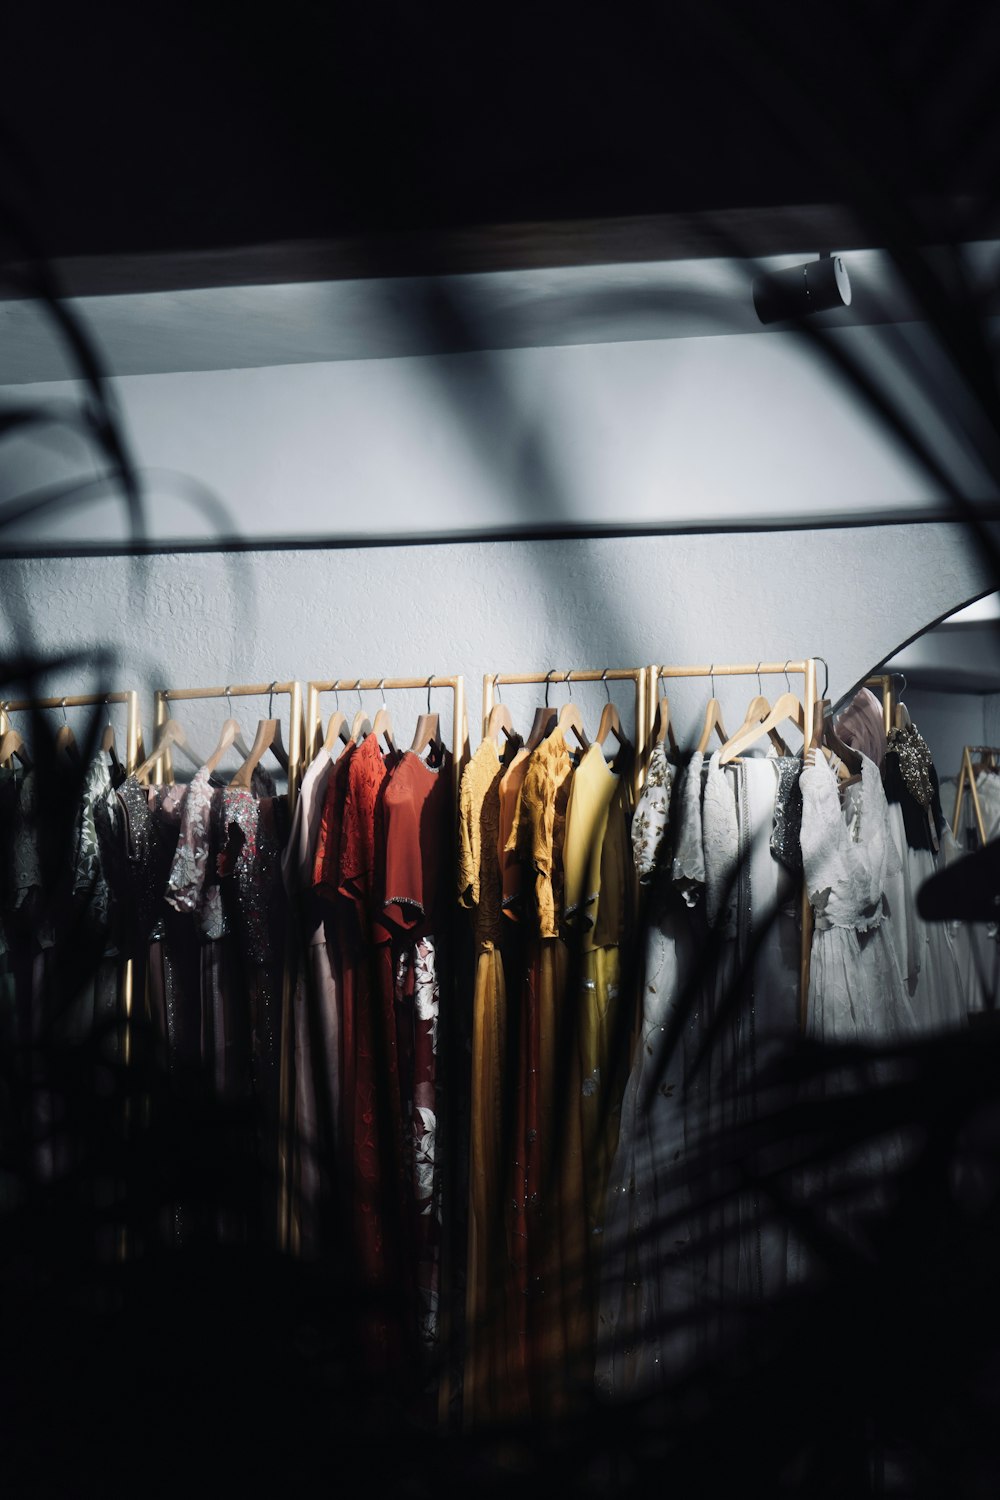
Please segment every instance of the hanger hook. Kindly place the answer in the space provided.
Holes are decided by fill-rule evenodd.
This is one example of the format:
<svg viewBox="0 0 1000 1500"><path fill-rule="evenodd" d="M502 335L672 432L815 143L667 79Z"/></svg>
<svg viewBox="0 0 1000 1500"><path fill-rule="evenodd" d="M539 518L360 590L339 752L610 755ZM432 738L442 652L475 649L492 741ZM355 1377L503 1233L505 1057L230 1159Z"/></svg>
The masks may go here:
<svg viewBox="0 0 1000 1500"><path fill-rule="evenodd" d="M904 672L900 671L897 675L902 678L902 685L897 692L897 697L900 703L907 686L907 680Z"/></svg>
<svg viewBox="0 0 1000 1500"><path fill-rule="evenodd" d="M789 664L789 660L786 660L783 670L786 680L786 687L789 693L791 692L790 682L787 669Z"/></svg>
<svg viewBox="0 0 1000 1500"><path fill-rule="evenodd" d="M760 672L761 664L762 663L758 662L756 672L758 683L758 691L761 696L763 696L762 690L761 671Z"/></svg>
<svg viewBox="0 0 1000 1500"><path fill-rule="evenodd" d="M339 691L335 682L332 688L335 699L335 707L337 712L340 712L339 703Z"/></svg>
<svg viewBox="0 0 1000 1500"><path fill-rule="evenodd" d="M714 679L714 663L710 665L710 671L711 693L712 697L715 698L716 694Z"/></svg>
<svg viewBox="0 0 1000 1500"><path fill-rule="evenodd" d="M387 711L387 706L384 694L384 684L385 680L383 677L379 682L378 689L380 693L382 709Z"/></svg>
<svg viewBox="0 0 1000 1500"><path fill-rule="evenodd" d="M823 662L825 671L824 682L824 687L821 696L822 699L828 699L829 675L829 668L828 664L824 658L818 656L813 659Z"/></svg>
<svg viewBox="0 0 1000 1500"><path fill-rule="evenodd" d="M66 708L66 698L64 697L61 701L60 705L63 713L64 724L68 725L68 718Z"/></svg>
<svg viewBox="0 0 1000 1500"><path fill-rule="evenodd" d="M227 685L224 690L230 718L233 718L233 711L231 691L231 686Z"/></svg>
<svg viewBox="0 0 1000 1500"><path fill-rule="evenodd" d="M549 708L549 688L551 679L554 674L556 669L550 669L545 676L545 707Z"/></svg>
<svg viewBox="0 0 1000 1500"><path fill-rule="evenodd" d="M268 719L273 717L273 698L276 685L276 680L270 683L269 696Z"/></svg>
<svg viewBox="0 0 1000 1500"><path fill-rule="evenodd" d="M355 683L355 690L357 693L359 700L359 707L360 711L364 712L364 707L362 695L360 687L360 679L357 679Z"/></svg>
<svg viewBox="0 0 1000 1500"><path fill-rule="evenodd" d="M603 669L601 680L605 687L608 704L612 701L607 679L609 669Z"/></svg>
<svg viewBox="0 0 1000 1500"><path fill-rule="evenodd" d="M431 714L431 689L435 681L434 673L427 679L427 713Z"/></svg>

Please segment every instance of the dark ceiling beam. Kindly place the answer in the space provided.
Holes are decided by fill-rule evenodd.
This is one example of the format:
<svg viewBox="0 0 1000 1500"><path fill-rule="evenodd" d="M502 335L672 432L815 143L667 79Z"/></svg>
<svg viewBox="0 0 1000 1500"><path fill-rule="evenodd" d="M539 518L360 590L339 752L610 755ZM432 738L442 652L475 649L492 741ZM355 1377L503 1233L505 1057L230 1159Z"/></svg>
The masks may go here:
<svg viewBox="0 0 1000 1500"><path fill-rule="evenodd" d="M503 224L377 236L292 241L156 253L98 255L57 260L52 264L64 296L91 296L395 276L428 275L739 256L746 258L879 247L854 212L840 205L818 204L677 214ZM918 206L927 244L963 237L964 204L952 201ZM34 295L27 266L13 263L0 267L0 299L11 300ZM977 221L977 238L1000 236L1000 213L989 226Z"/></svg>

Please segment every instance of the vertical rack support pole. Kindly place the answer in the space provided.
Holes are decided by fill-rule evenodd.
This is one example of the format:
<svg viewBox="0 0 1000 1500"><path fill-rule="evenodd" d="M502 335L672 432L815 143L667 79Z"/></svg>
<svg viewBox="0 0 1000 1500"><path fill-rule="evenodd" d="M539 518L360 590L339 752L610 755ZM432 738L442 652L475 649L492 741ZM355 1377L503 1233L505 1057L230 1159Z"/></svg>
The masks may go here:
<svg viewBox="0 0 1000 1500"><path fill-rule="evenodd" d="M309 763L315 756L319 748L320 740L318 729L320 722L319 692L314 682L309 682L307 690L305 712L305 737L303 759L303 765Z"/></svg>
<svg viewBox="0 0 1000 1500"><path fill-rule="evenodd" d="M154 699L154 745L163 726L169 715L165 690L157 690ZM173 780L173 772L171 755L168 747L154 764L154 774L156 782L160 784Z"/></svg>
<svg viewBox="0 0 1000 1500"><path fill-rule="evenodd" d="M287 1252L297 1248L294 1218L292 1153L294 1148L293 1114L295 1091L294 1066L294 1008L298 957L293 950L295 923L288 918L282 979L282 997L280 1031L278 1129L278 1249ZM289 820L294 811L298 791L303 754L303 708L301 684L297 680L292 682L290 692L287 797Z"/></svg>
<svg viewBox="0 0 1000 1500"><path fill-rule="evenodd" d="M813 915L806 881L803 874L801 902L800 1002L799 1022L801 1031L805 1031L808 1015L808 1002L813 924ZM816 673L816 663L814 658L807 658L805 662L804 704L805 742L807 747L812 728L817 698Z"/></svg>
<svg viewBox="0 0 1000 1500"><path fill-rule="evenodd" d="M494 677L484 675L483 682L483 704L481 737L486 735L490 714L494 705Z"/></svg>

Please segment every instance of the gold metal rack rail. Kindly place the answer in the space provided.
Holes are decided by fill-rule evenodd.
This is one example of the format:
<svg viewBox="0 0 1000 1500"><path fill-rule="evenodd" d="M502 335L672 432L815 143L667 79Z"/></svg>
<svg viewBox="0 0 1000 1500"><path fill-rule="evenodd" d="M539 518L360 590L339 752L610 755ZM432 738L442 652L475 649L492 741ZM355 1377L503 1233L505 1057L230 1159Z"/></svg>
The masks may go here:
<svg viewBox="0 0 1000 1500"><path fill-rule="evenodd" d="M10 727L9 714L13 712L24 712L36 709L49 709L87 707L96 707L104 705L121 704L127 705L125 770L130 773L137 766L141 741L141 725L138 693L134 690L88 695L72 695L0 701L0 737Z"/></svg>
<svg viewBox="0 0 1000 1500"><path fill-rule="evenodd" d="M636 751L634 779L636 793L641 786L647 760L649 727L646 684L647 668L641 668L551 670L547 672L521 673L502 673L483 675L483 715L481 732L485 734L492 708L497 700L496 691L499 686L557 684L631 681L634 685L635 713L635 743Z"/></svg>
<svg viewBox="0 0 1000 1500"><path fill-rule="evenodd" d="M468 736L464 678L460 675L435 675L420 677L377 678L343 678L309 681L306 685L305 731L306 759L312 759L319 747L317 736L321 734L321 717L320 699L323 694L344 692L427 691L448 690L453 694L452 745L454 789L456 806L461 773L467 756Z"/></svg>
<svg viewBox="0 0 1000 1500"><path fill-rule="evenodd" d="M781 675L803 676L803 707L807 738L811 734L817 698L816 658L806 658L781 662L686 666L652 665L648 671L650 700L648 708L649 722L653 721L660 680L675 678L751 677ZM801 902L801 947L799 980L800 994L800 1027L804 1031L807 1019L811 944L813 923L812 910L804 880Z"/></svg>

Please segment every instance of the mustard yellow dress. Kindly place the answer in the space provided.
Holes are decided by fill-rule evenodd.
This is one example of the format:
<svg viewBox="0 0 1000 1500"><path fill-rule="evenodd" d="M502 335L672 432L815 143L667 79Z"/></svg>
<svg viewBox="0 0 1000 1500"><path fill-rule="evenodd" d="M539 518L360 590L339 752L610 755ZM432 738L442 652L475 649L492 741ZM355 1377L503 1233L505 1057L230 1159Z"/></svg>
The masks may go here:
<svg viewBox="0 0 1000 1500"><path fill-rule="evenodd" d="M567 813L564 852L565 882L565 914L570 944L579 943L574 970L579 976L576 1036L581 1087L576 1099L582 1144L585 1241L592 1280L589 1290L596 1284L596 1254L603 1225L607 1182L617 1142L621 1099L626 1080L627 1052L619 1043L617 1060L614 1040L621 997L621 943L625 932L630 902L629 843L630 779L617 773L606 763L600 744L590 745L573 775Z"/></svg>
<svg viewBox="0 0 1000 1500"><path fill-rule="evenodd" d="M460 787L459 818L458 900L473 913L475 956L471 1083L468 1258L466 1300L466 1354L463 1387L464 1420L473 1425L509 1414L511 1393L523 1384L523 1351L519 1348L510 1308L512 1297L507 1206L510 1196L503 1160L503 1087L506 1063L507 998L501 949L500 785L503 772L494 740L483 740L464 771Z"/></svg>
<svg viewBox="0 0 1000 1500"><path fill-rule="evenodd" d="M513 1235L517 1284L524 1298L524 1328L532 1417L544 1419L565 1409L574 1386L583 1391L589 1380L590 1316L588 1307L581 1116L575 1105L581 1086L578 1055L573 1043L573 1017L567 1006L568 954L560 933L564 899L563 848L573 765L563 733L556 728L529 756L506 849L519 851L531 893L530 918L536 935L528 955L519 1003L519 1093Z"/></svg>

